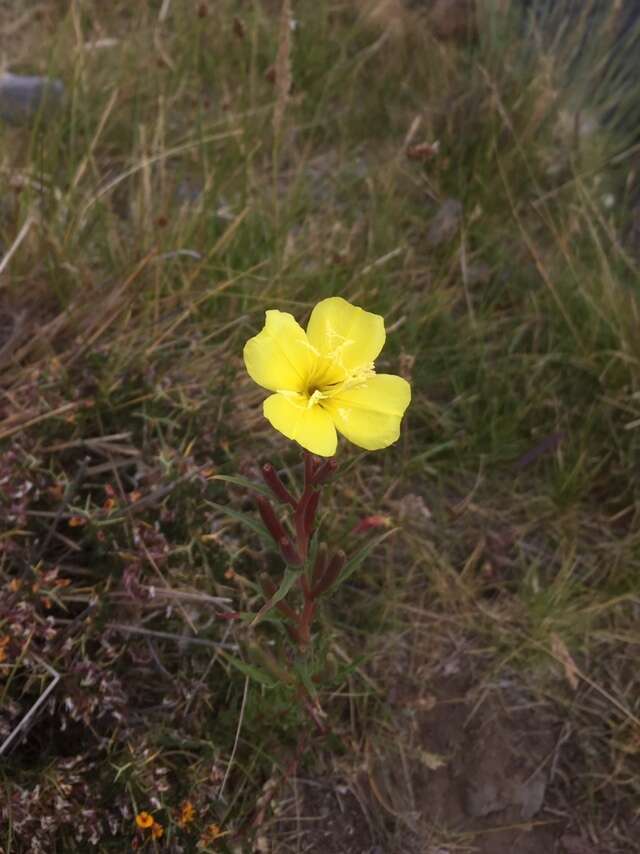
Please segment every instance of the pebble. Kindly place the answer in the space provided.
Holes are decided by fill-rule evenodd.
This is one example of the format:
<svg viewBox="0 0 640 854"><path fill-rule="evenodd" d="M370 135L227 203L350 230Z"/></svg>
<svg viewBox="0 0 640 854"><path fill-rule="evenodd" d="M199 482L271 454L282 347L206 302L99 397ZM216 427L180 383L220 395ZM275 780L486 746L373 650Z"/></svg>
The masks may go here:
<svg viewBox="0 0 640 854"><path fill-rule="evenodd" d="M36 76L23 76L6 73L0 76L0 119L11 124L25 124L35 117L42 110L48 113L61 104L64 93L64 86L62 81L52 78Z"/></svg>

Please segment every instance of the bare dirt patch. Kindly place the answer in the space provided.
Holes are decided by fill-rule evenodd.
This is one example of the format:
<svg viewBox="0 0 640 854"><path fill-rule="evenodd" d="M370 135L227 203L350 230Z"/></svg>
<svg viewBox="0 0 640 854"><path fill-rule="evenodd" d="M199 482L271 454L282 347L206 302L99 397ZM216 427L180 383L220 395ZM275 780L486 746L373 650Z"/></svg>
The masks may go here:
<svg viewBox="0 0 640 854"><path fill-rule="evenodd" d="M282 850L288 836L305 851L329 854L452 854L463 851L478 854L565 854L561 841L567 832L566 821L547 809L547 789L558 754L561 726L544 704L532 703L525 690L507 682L481 695L467 676L454 675L441 681L432 694L417 696L409 692L396 700L401 712L397 736L367 753L367 771L355 772L351 783L344 779L296 780L278 806L277 845L271 850Z"/></svg>
<svg viewBox="0 0 640 854"><path fill-rule="evenodd" d="M290 850L331 854L382 854L386 850L376 843L376 832L372 825L371 810L374 805L369 798L364 799L344 779L329 778L307 780L297 779L291 783L288 793L278 806L279 815L276 824L275 835L277 841L270 839L272 852Z"/></svg>
<svg viewBox="0 0 640 854"><path fill-rule="evenodd" d="M270 833L265 834L273 851L301 851L328 854L626 854L635 851L600 825L588 834L571 809L579 801L580 781L566 778L566 755L575 753L564 722L553 703L538 699L515 675L503 674L489 681L479 673L463 672L452 666L451 671L423 684L399 680L389 699L396 712L387 738L378 738L375 745L367 743L346 772L343 758L340 775L290 781L277 803Z"/></svg>
<svg viewBox="0 0 640 854"><path fill-rule="evenodd" d="M561 821L545 810L545 798L558 738L558 726L542 707L534 705L512 685L484 697L473 696L466 680L456 677L441 683L433 700L433 707L421 713L418 728L422 762L412 776L414 801L420 824L435 826L445 835L455 835L479 854L533 854L554 850L562 831Z"/></svg>

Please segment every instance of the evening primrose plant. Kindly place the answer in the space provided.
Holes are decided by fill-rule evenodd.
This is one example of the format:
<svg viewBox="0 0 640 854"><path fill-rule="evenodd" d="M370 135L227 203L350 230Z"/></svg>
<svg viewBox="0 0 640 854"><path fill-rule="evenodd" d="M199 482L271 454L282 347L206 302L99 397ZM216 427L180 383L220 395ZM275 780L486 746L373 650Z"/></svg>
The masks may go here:
<svg viewBox="0 0 640 854"><path fill-rule="evenodd" d="M277 584L267 573L260 578L265 604L252 620L252 626L275 612L294 646L294 650L283 650L278 663L263 652L261 658L273 675L296 686L298 697L319 726L321 718L314 687L321 678L318 659L313 655L314 623L318 599L345 580L357 569L367 555L389 532L370 542L349 559L341 549L330 549L320 537L316 522L322 487L340 473L336 457L339 434L366 451L388 448L399 437L401 422L412 396L409 382L398 376L376 373L374 362L384 345L386 336L383 318L335 296L316 304L305 331L291 314L275 310L267 310L264 328L244 346L244 361L251 379L271 393L264 402L263 413L274 428L303 448L304 477L301 490L296 495L269 462L261 470L265 486L259 489L256 502L263 524L262 533L273 542L285 566Z"/></svg>

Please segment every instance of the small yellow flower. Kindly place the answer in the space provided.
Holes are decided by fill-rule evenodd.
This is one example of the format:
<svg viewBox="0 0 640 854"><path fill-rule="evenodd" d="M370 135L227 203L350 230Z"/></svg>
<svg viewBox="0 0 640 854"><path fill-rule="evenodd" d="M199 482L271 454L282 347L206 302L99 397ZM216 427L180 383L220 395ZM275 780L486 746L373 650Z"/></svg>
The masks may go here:
<svg viewBox="0 0 640 854"><path fill-rule="evenodd" d="M247 342L244 349L244 360L248 373L255 382L273 393L264 402L264 415L274 428L312 453L322 456L333 456L337 446L336 430L357 446L370 450L382 449L396 441L399 435L400 423L411 397L410 384L401 377L375 373L374 361L381 351L386 337L383 318L351 304L338 296L318 302L312 312L305 332L291 314L273 310L267 311L264 329Z"/></svg>
<svg viewBox="0 0 640 854"><path fill-rule="evenodd" d="M180 827L184 828L194 820L195 816L195 809L193 805L190 801L185 801L182 805L179 819L177 820Z"/></svg>
<svg viewBox="0 0 640 854"><path fill-rule="evenodd" d="M136 815L135 821L137 826L141 829L148 829L154 825L154 820L152 815L146 811L142 811Z"/></svg>
<svg viewBox="0 0 640 854"><path fill-rule="evenodd" d="M228 834L228 831L223 833L220 827L217 823L211 823L206 828L199 841L201 846L203 845L207 845Z"/></svg>

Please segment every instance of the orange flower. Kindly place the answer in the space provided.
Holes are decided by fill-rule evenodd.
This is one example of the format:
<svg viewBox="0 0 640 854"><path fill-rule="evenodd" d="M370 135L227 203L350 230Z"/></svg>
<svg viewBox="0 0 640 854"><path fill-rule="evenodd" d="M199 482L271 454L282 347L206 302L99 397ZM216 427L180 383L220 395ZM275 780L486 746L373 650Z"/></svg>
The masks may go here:
<svg viewBox="0 0 640 854"><path fill-rule="evenodd" d="M195 809L190 801L185 801L182 805L179 820L178 818L178 823L180 827L184 828L194 820L195 816Z"/></svg>
<svg viewBox="0 0 640 854"><path fill-rule="evenodd" d="M160 839L164 834L164 829L162 825L154 821L151 830L152 837L155 839Z"/></svg>
<svg viewBox="0 0 640 854"><path fill-rule="evenodd" d="M143 812L138 813L135 820L137 826L142 829L148 829L154 825L154 820L152 815L145 811L141 811Z"/></svg>
<svg viewBox="0 0 640 854"><path fill-rule="evenodd" d="M223 836L228 834L222 832L220 826L216 823L211 823L206 828L200 840L200 844L204 845L212 843Z"/></svg>

